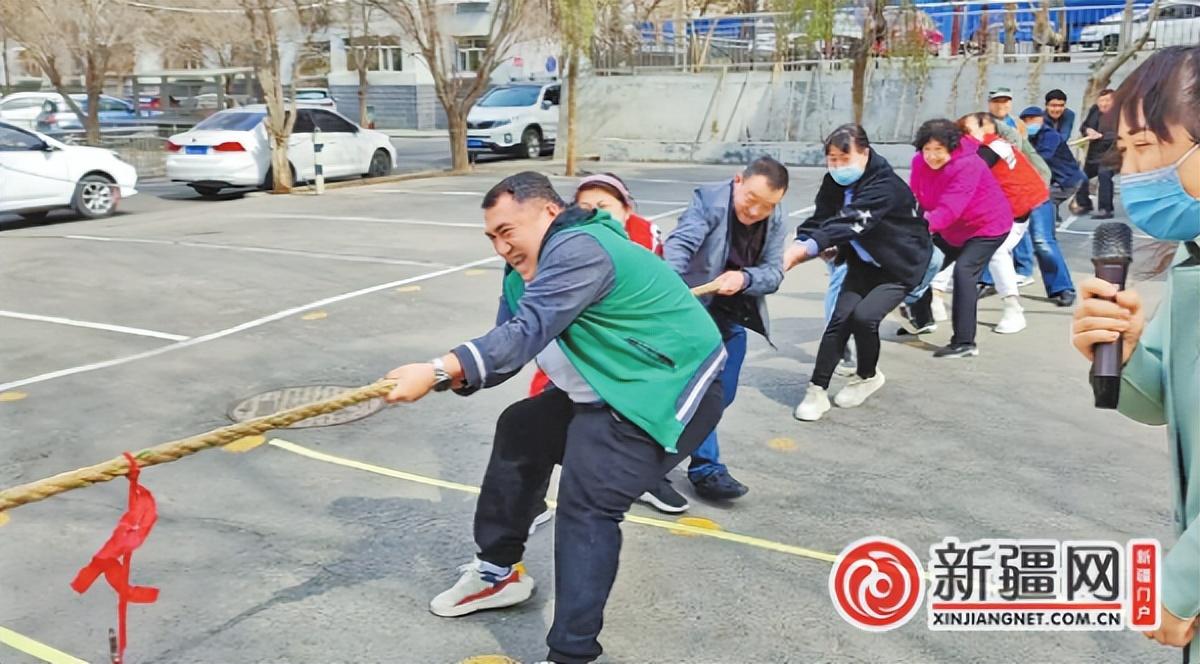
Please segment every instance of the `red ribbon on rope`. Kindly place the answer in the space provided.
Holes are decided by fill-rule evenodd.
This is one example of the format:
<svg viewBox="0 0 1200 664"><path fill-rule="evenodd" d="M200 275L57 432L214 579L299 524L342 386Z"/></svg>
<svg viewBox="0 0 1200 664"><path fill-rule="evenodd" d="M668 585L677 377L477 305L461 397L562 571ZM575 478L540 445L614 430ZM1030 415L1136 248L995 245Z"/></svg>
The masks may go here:
<svg viewBox="0 0 1200 664"><path fill-rule="evenodd" d="M154 603L158 596L158 589L144 586L130 586L129 581L132 552L140 546L148 536L157 518L156 505L152 493L138 482L140 471L136 459L127 451L124 455L129 465L127 476L129 483L128 508L121 518L109 539L93 557L88 565L82 568L70 585L79 594L85 593L101 573L118 595L119 658L123 661L126 645L126 616L128 603Z"/></svg>

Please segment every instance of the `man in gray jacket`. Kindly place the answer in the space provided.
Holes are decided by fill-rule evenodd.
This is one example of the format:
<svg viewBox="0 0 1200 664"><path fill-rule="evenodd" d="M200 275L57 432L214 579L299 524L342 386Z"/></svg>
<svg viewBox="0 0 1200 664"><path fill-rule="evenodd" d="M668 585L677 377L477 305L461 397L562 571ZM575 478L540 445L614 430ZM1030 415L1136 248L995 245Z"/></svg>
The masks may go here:
<svg viewBox="0 0 1200 664"><path fill-rule="evenodd" d="M764 296L776 291L783 279L782 256L788 233L780 203L788 188L787 167L767 156L755 159L745 170L726 182L697 188L688 207L664 243L664 259L692 287L716 280L721 287L716 295L703 298L721 333L728 356L721 376L726 406L733 401L745 352L747 327L769 339L769 319ZM730 500L744 495L749 489L732 477L720 460L717 436L715 430L692 455L688 475L698 495L709 500ZM665 482L642 498L646 503L671 505L678 495Z"/></svg>

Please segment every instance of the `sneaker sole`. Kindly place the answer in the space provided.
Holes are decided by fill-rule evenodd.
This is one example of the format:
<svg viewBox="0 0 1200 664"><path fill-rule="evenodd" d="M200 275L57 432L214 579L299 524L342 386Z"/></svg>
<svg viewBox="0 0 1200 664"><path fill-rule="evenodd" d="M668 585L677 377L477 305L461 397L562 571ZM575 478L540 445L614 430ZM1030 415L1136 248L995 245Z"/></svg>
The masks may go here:
<svg viewBox="0 0 1200 664"><path fill-rule="evenodd" d="M844 367L840 365L835 369L835 374L839 376L845 377L849 377L855 375L857 371L857 367Z"/></svg>
<svg viewBox="0 0 1200 664"><path fill-rule="evenodd" d="M815 416L802 416L797 409L793 414L794 418L800 421L811 422L817 421L832 409L831 406L824 409L814 417Z"/></svg>
<svg viewBox="0 0 1200 664"><path fill-rule="evenodd" d="M948 359L979 356L979 352L977 348L966 351L938 356L934 356L940 359Z"/></svg>
<svg viewBox="0 0 1200 664"><path fill-rule="evenodd" d="M994 330L995 333L1000 334L1014 334L1026 329L1027 325L1025 322L1018 327L1001 329L998 325Z"/></svg>
<svg viewBox="0 0 1200 664"><path fill-rule="evenodd" d="M660 500L651 493L647 492L638 498L638 502L645 504L660 512L670 514L677 514L685 512L690 508L690 503L686 503L681 507L672 506Z"/></svg>
<svg viewBox="0 0 1200 664"><path fill-rule="evenodd" d="M554 515L554 510L547 510L536 516L529 529L529 535L533 535L538 528L540 526L552 520Z"/></svg>
<svg viewBox="0 0 1200 664"><path fill-rule="evenodd" d="M536 585L531 577L526 577L522 581L512 584L495 594L466 604L456 605L442 609L435 607L431 604L429 608L430 612L440 617L460 617L481 611L509 607L525 602L533 595Z"/></svg>
<svg viewBox="0 0 1200 664"><path fill-rule="evenodd" d="M886 381L885 379L879 382L874 388L859 401L856 403L845 404L840 402L838 398L843 392L839 392L832 402L840 408L854 408L860 406L875 393L885 385Z"/></svg>

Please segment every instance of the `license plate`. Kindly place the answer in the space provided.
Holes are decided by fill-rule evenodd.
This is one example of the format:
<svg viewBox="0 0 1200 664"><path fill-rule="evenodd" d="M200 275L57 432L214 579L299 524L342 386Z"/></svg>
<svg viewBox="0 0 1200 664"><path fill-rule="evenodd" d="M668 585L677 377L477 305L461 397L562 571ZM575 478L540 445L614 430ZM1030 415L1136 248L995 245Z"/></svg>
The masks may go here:
<svg viewBox="0 0 1200 664"><path fill-rule="evenodd" d="M208 150L208 146L185 146L186 154L206 154Z"/></svg>
<svg viewBox="0 0 1200 664"><path fill-rule="evenodd" d="M467 144L467 148L484 148L485 146L483 141L478 139L468 139Z"/></svg>

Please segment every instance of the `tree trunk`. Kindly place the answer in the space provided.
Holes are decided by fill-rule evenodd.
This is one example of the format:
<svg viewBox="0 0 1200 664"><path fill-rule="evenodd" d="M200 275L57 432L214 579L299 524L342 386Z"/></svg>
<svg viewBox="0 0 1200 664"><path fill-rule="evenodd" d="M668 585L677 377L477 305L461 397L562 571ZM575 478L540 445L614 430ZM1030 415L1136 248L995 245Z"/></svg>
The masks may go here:
<svg viewBox="0 0 1200 664"><path fill-rule="evenodd" d="M576 163L578 143L577 136L577 97L579 69L579 52L577 48L572 48L568 59L567 100L567 120L566 125L567 133L565 175L574 177L576 170Z"/></svg>
<svg viewBox="0 0 1200 664"><path fill-rule="evenodd" d="M87 110L86 117L82 118L87 144L93 146L100 146L99 107L99 99L102 91L104 72L94 58L90 54L86 61L85 78L85 87L87 102Z"/></svg>
<svg viewBox="0 0 1200 664"><path fill-rule="evenodd" d="M1113 75L1147 43L1157 17L1159 6L1159 0L1155 0L1149 9L1146 22L1142 32L1132 44L1125 37L1126 32L1123 27L1118 53L1113 58L1098 61L1085 86L1085 93L1081 110L1084 115L1095 102L1099 92L1109 86ZM1124 11L1124 20L1127 25L1131 25L1134 12L1134 0L1126 0Z"/></svg>
<svg viewBox="0 0 1200 664"><path fill-rule="evenodd" d="M9 94L12 89L12 84L9 66L8 51L8 38L6 32L0 32L0 62L2 62L4 83L3 91L3 95Z"/></svg>
<svg viewBox="0 0 1200 664"><path fill-rule="evenodd" d="M467 137L466 118L469 108L458 104L446 109L447 113L449 138L451 146L452 168L453 173L467 173L470 169L470 164L467 147Z"/></svg>
<svg viewBox="0 0 1200 664"><path fill-rule="evenodd" d="M287 150L288 137L271 132L270 136L272 148L271 155L271 167L273 175L273 179L271 184L273 193L281 194L290 192L293 184Z"/></svg>
<svg viewBox="0 0 1200 664"><path fill-rule="evenodd" d="M852 102L854 122L860 126L863 122L865 108L865 82L867 67L869 59L869 46L864 39L854 56L852 64Z"/></svg>
<svg viewBox="0 0 1200 664"><path fill-rule="evenodd" d="M356 67L358 75L358 82L359 124L363 127L368 127L368 112L367 105L369 84L368 81L368 72L364 58L356 58Z"/></svg>

